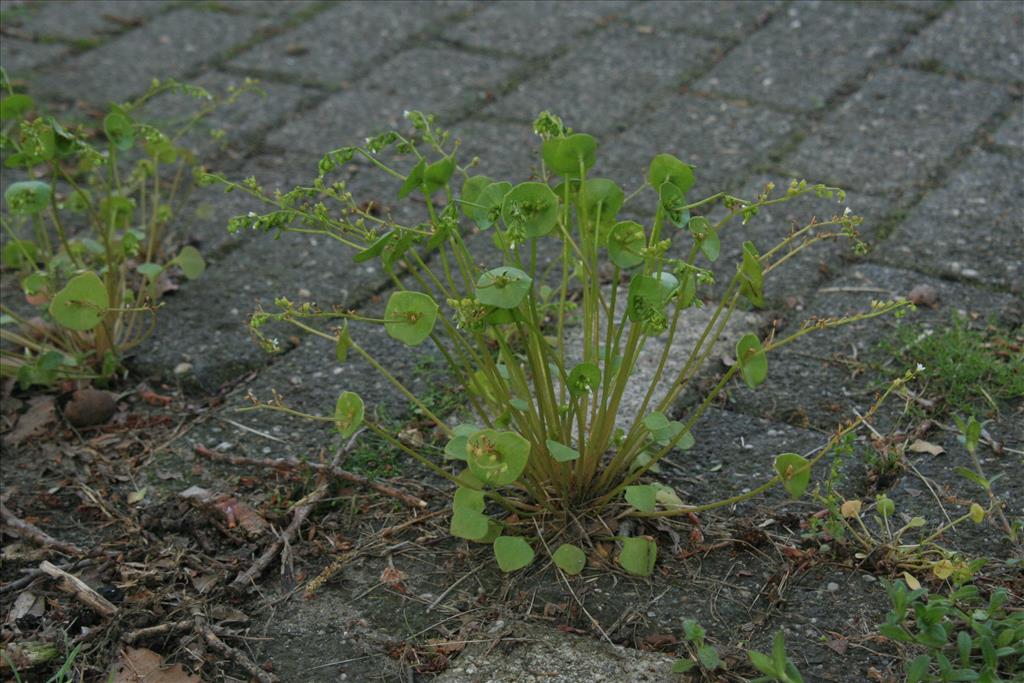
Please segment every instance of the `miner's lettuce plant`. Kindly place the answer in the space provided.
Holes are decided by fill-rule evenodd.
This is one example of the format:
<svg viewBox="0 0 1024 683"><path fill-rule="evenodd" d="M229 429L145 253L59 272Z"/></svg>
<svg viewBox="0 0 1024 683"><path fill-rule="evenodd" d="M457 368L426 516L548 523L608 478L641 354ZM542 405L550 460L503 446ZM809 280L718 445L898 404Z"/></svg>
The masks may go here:
<svg viewBox="0 0 1024 683"><path fill-rule="evenodd" d="M102 135L37 113L31 96L15 92L3 73L4 98L0 102L3 135L0 139L5 167L23 171L24 178L4 188L5 213L2 224L5 240L1 258L5 267L16 271L28 306L2 306L0 374L16 378L22 387L53 384L57 380L108 378L120 368L126 353L146 338L155 323L155 311L166 284L166 274L175 267L189 279L201 276L206 264L195 247L187 245L168 255L167 237L183 188L191 181L197 160L178 140L201 119L254 87L249 83L218 99L201 88L158 80L136 101L111 106L102 121ZM178 126L165 131L139 121L139 111L146 104L169 93L186 94L200 103L196 111Z"/></svg>
<svg viewBox="0 0 1024 683"><path fill-rule="evenodd" d="M769 354L807 334L903 310L905 301L878 302L859 314L809 321L783 339L746 333L736 346L736 361L696 407L677 420L671 410L678 397L692 383L738 306L764 306L766 279L795 254L822 240L846 238L861 248L856 229L860 219L848 211L792 230L767 250L744 241L741 258L682 370L666 372L673 339L687 323L686 310L703 304L700 292L715 281L711 268L733 223L746 224L765 208L807 195L844 200L841 189L795 181L777 196L772 185L749 201L723 192L694 200L695 169L672 155L660 154L648 162L645 183L628 194L611 179L590 177L599 150L596 138L569 130L558 117L544 112L534 125L541 142L540 173L518 184L471 173L475 162L461 163L458 142L435 127L432 117L409 113L415 136L392 131L325 155L313 184L282 193L267 193L253 177L238 183L212 174L208 180L254 195L274 207L269 213L237 216L228 228L323 235L354 251L355 262L377 261L395 285L382 317L278 299L276 311L256 311L250 324L258 339L272 351L279 345L264 332L268 322L283 321L334 342L339 363L354 352L383 374L445 435L444 458L458 465L454 471L371 420L359 396L349 389L339 395L335 415L314 417L334 423L343 436L364 426L455 485L450 531L457 537L492 544L500 568L509 572L531 564L539 547L532 540L565 537L568 522L625 508L625 514L642 517L679 515L736 501L686 505L671 488L644 479L672 449L692 447L691 427L735 377L754 388L766 381ZM456 425L450 416L437 415L385 367L386 361L359 341L358 326L375 324L408 346L431 343L449 363L452 381L465 388L473 418ZM414 198L426 208L423 222L408 226L354 198L336 173L355 162L370 164L395 179L398 198ZM828 448L809 459L791 452L776 457L774 477L746 498L781 482L794 497L806 490L812 466ZM604 539L620 542L619 564L630 574L650 575L658 548L648 535L616 536L609 530ZM639 408L622 429L616 424L626 387L634 381L639 354L654 347L659 362ZM553 562L569 575L582 571L587 558L579 543L551 544ZM647 224L619 218L624 206L649 197L653 215ZM490 257L472 247L482 238L488 232L499 256ZM277 399L253 406L300 414ZM708 215L718 205L725 215L714 221ZM571 328L579 331L580 343L569 342ZM835 438L856 428L849 423Z"/></svg>

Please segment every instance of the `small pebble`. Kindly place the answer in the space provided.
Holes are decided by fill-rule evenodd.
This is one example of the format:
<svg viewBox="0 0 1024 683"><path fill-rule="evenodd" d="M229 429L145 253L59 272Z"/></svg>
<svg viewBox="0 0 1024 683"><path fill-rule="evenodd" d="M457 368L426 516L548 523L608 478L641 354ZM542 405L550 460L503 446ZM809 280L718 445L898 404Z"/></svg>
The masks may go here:
<svg viewBox="0 0 1024 683"><path fill-rule="evenodd" d="M184 375L192 371L193 365L186 362L182 362L175 366L173 371L175 375L179 376Z"/></svg>
<svg viewBox="0 0 1024 683"><path fill-rule="evenodd" d="M829 582L827 585L827 590L830 592L835 592L839 590L839 586L837 583L833 582Z"/></svg>
<svg viewBox="0 0 1024 683"><path fill-rule="evenodd" d="M872 583L876 581L877 580L875 576L871 575L862 575L862 580L868 583Z"/></svg>

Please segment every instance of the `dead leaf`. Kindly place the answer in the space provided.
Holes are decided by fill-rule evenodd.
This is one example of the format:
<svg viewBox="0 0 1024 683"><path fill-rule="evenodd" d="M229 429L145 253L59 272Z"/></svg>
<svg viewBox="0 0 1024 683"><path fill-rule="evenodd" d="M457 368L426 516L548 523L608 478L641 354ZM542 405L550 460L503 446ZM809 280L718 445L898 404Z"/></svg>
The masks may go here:
<svg viewBox="0 0 1024 683"><path fill-rule="evenodd" d="M45 608L45 604L43 600L32 593L28 591L22 591L15 600L7 616L6 623L13 624L27 615L42 616Z"/></svg>
<svg viewBox="0 0 1024 683"><path fill-rule="evenodd" d="M940 445L929 442L922 439L916 439L908 448L908 450L915 453L927 453L933 455L939 455L945 453L944 448Z"/></svg>
<svg viewBox="0 0 1024 683"><path fill-rule="evenodd" d="M127 502L130 506L138 503L144 499L147 493L148 487L143 487L143 488L132 492L128 494L127 498Z"/></svg>
<svg viewBox="0 0 1024 683"><path fill-rule="evenodd" d="M186 673L180 664L167 667L159 654L144 648L128 648L121 653L119 661L115 663L110 679L111 683L201 683L201 679L197 676Z"/></svg>
<svg viewBox="0 0 1024 683"><path fill-rule="evenodd" d="M384 568L380 576L380 583L393 587L398 585L407 578L407 574L404 572L394 567L389 566Z"/></svg>
<svg viewBox="0 0 1024 683"><path fill-rule="evenodd" d="M847 639L843 638L830 640L826 645L833 651L840 655L844 655L848 648L849 643Z"/></svg>
<svg viewBox="0 0 1024 683"><path fill-rule="evenodd" d="M29 400L30 407L19 419L13 430L3 438L3 442L9 445L17 445L43 431L52 424L56 422L56 414L54 396L39 396Z"/></svg>

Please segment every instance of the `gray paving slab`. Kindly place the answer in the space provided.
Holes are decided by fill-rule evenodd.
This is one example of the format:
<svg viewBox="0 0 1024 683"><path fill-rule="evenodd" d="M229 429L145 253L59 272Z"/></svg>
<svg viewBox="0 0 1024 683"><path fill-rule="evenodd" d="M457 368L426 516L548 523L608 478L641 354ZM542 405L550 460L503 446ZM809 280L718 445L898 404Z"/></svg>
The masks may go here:
<svg viewBox="0 0 1024 683"><path fill-rule="evenodd" d="M528 56L538 56L562 50L569 46L578 34L597 28L622 15L629 6L628 2L602 0L565 2L549 1L523 1L517 0L492 4L460 24L445 32L445 38L476 48L501 51Z"/></svg>
<svg viewBox="0 0 1024 683"><path fill-rule="evenodd" d="M0 42L0 63L11 79L24 79L33 70L45 64L53 61L68 53L69 49L64 45L53 43L38 43L6 36Z"/></svg>
<svg viewBox="0 0 1024 683"><path fill-rule="evenodd" d="M352 88L327 97L322 103L307 112L292 118L268 137L268 144L284 149L296 150L320 157L329 150L348 145L361 144L365 138L391 129L406 130L410 127L403 117L404 110L416 110L437 114L441 122L486 100L518 66L517 60L468 54L443 45L433 44L406 51L372 71L365 80Z"/></svg>
<svg viewBox="0 0 1024 683"><path fill-rule="evenodd" d="M995 134L993 140L997 144L1013 148L1024 151L1024 106L1018 105L1013 111L1006 121L1002 124Z"/></svg>
<svg viewBox="0 0 1024 683"><path fill-rule="evenodd" d="M496 180L506 180L514 184L534 178L540 171L540 138L534 134L531 126L521 124L502 122L466 120L453 127L452 133L461 140L459 158L466 164L475 157L479 159L479 164L469 173L485 175Z"/></svg>
<svg viewBox="0 0 1024 683"><path fill-rule="evenodd" d="M0 9L3 13L3 21L5 28L17 30L19 34L40 38L61 38L74 41L86 41L100 38L106 34L116 33L139 26L148 18L165 10L171 4L160 0L141 2L125 2L117 0L49 0L41 2L5 2Z"/></svg>
<svg viewBox="0 0 1024 683"><path fill-rule="evenodd" d="M597 162L591 175L613 178L629 192L643 184L651 160L658 153L670 153L695 167L696 183L691 193L695 197L701 197L725 190L736 189L740 181L795 129L795 120L789 115L757 107L717 101L690 95L678 95L663 100L656 109L635 122L623 133L607 144L597 148ZM652 193L645 193L646 206L653 206Z"/></svg>
<svg viewBox="0 0 1024 683"><path fill-rule="evenodd" d="M981 283L1018 292L1024 292L1024 158L978 151L953 170L946 185L928 193L890 237L873 252L873 258L892 265L912 263L916 269L936 275Z"/></svg>
<svg viewBox="0 0 1024 683"><path fill-rule="evenodd" d="M256 86L258 90L242 94L234 104L221 106L210 115L198 120L179 142L200 155L200 159L207 163L215 157L241 158L254 143L254 138L298 107L303 98L313 92L300 86L264 80ZM150 101L139 114L139 119L167 130L173 130L185 124L209 103L205 100L194 99L185 94L167 93ZM227 97L231 88L240 88L245 84L245 77L212 70L197 78L188 80L188 84L203 87L216 98ZM222 132L224 137L214 137L216 132Z"/></svg>
<svg viewBox="0 0 1024 683"><path fill-rule="evenodd" d="M191 70L211 61L231 48L251 38L263 23L256 17L233 15L218 12L183 9L154 18L137 30L121 35L100 47L69 60L59 67L50 69L39 79L40 89L65 99L80 99L96 104L129 99L143 94L154 78L182 78Z"/></svg>
<svg viewBox="0 0 1024 683"><path fill-rule="evenodd" d="M209 267L200 280L183 283L179 291L166 299L153 337L133 360L133 367L144 376L173 379L175 367L184 362L193 367L178 378L189 389L208 392L250 370L263 366L270 359L251 339L246 323L258 304L271 311L275 297L284 296L296 302L311 301L324 305L353 306L389 280L375 263L354 264L351 252L323 236L287 234L276 240L274 234L246 234L233 237L223 236L228 218L251 211L265 212L270 209L233 193L230 204L213 203L200 231L211 242ZM316 168L291 158L256 159L245 169L270 191L278 187L286 191L298 184L309 184ZM379 180L353 180L355 196L365 199L381 197L357 186L380 188ZM391 189L381 203L395 204ZM404 203L395 210L409 210L410 204Z"/></svg>
<svg viewBox="0 0 1024 683"><path fill-rule="evenodd" d="M301 12L307 11L317 6L317 0L289 0L285 1L277 0L218 0L214 4L223 11L243 12L283 19Z"/></svg>
<svg viewBox="0 0 1024 683"><path fill-rule="evenodd" d="M786 109L809 110L823 107L844 84L866 72L870 64L881 57L899 41L906 31L923 22L923 18L913 14L874 6L857 6L828 2L813 1L794 3L776 14L766 27L745 39L696 84L695 88L729 97L767 103Z"/></svg>
<svg viewBox="0 0 1024 683"><path fill-rule="evenodd" d="M1006 104L1008 96L1003 88L977 82L964 81L936 74L893 68L880 71L873 75L860 90L834 110L782 165L786 172L818 178L824 182L875 193L891 191L910 192L927 185L930 177L964 144L969 142L983 123Z"/></svg>
<svg viewBox="0 0 1024 683"><path fill-rule="evenodd" d="M233 67L280 73L332 86L338 86L355 77L358 73L398 50L411 36L465 12L470 5L464 2L446 1L362 2L337 3L295 28L263 42L240 54L230 62ZM405 74L404 78L414 81L418 74Z"/></svg>
<svg viewBox="0 0 1024 683"><path fill-rule="evenodd" d="M772 13L784 4L773 0L690 0L686 2L675 0L651 0L646 2L636 3L629 14L629 18L640 24L663 30L678 30L705 35L739 40L752 32L771 17Z"/></svg>
<svg viewBox="0 0 1024 683"><path fill-rule="evenodd" d="M995 2L959 2L913 40L903 55L905 62L930 67L938 67L963 74L1000 81L1024 81L1024 5L1015 1Z"/></svg>
<svg viewBox="0 0 1024 683"><path fill-rule="evenodd" d="M940 12L950 4L949 0L891 0L881 3L887 5L900 8L913 10L928 15L936 14Z"/></svg>
<svg viewBox="0 0 1024 683"><path fill-rule="evenodd" d="M511 92L486 109L483 113L531 123L543 109L560 115L569 126L578 131L599 134L623 127L645 104L668 92L709 63L719 45L700 38L662 33L643 33L632 27L617 25L593 35L550 64L548 69L521 83Z"/></svg>
<svg viewBox="0 0 1024 683"><path fill-rule="evenodd" d="M922 325L933 328L948 325L952 314L959 313L984 320L991 317L1006 324L1019 324L1024 315L1020 298L968 285L930 277L912 271L895 269L872 264L858 264L849 268L844 275L821 288L805 310L784 315L777 336L787 335L812 316L829 317L869 310L871 301L905 297L918 285L930 285L939 297L935 308L922 306L901 320L881 318L809 335L768 357L768 380L754 391L737 381L730 390L727 405L732 410L797 425L826 429L854 416L853 409L863 413L872 404L876 392L886 384L875 371L854 374L841 360L852 360L860 364L880 364L888 359L880 346L883 341L894 340L897 325ZM897 397L880 417L881 430L901 409L902 403ZM908 368L893 368L893 372L901 373Z"/></svg>

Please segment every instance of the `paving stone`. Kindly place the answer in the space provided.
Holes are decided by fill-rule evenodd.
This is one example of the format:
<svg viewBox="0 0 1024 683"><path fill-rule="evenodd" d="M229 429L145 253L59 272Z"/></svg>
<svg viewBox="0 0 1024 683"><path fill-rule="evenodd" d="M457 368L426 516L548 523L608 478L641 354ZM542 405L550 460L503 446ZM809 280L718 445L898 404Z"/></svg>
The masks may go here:
<svg viewBox="0 0 1024 683"><path fill-rule="evenodd" d="M269 16L281 19L310 9L317 6L317 0L290 0L284 3L277 0L221 0L215 3L221 11L244 12L264 16Z"/></svg>
<svg viewBox="0 0 1024 683"><path fill-rule="evenodd" d="M519 1L494 3L445 33L445 37L476 48L497 50L529 56L538 56L562 49L577 35L601 26L624 12L629 6L629 2L603 1L552 2Z"/></svg>
<svg viewBox="0 0 1024 683"><path fill-rule="evenodd" d="M904 54L904 62L928 66L937 65L954 72L991 79L999 82L1024 80L1024 41L1020 40L1024 32L1024 6L1017 2L978 3L958 3L919 35L908 47Z"/></svg>
<svg viewBox="0 0 1024 683"><path fill-rule="evenodd" d="M871 301L905 297L917 285L930 285L938 292L938 302L935 308L922 306L901 320L884 317L818 333L813 333L768 356L768 380L754 391L736 381L730 390L727 405L731 410L797 425L828 429L853 416L854 408L863 414L874 400L875 393L889 383L874 371L852 374L843 362L851 359L860 364L882 363L889 359L879 345L894 339L897 325L920 325L932 328L947 325L952 315L957 312L984 320L993 315L1004 324L1019 325L1024 318L1024 303L1017 297L931 277L910 271L894 269L872 264L859 264L849 268L846 274L821 289L805 310L784 316L784 326L776 333L779 338L796 331L803 320L813 317L830 317L869 310ZM879 415L879 427L883 432L903 406L895 397ZM893 366L892 372L901 373L906 369Z"/></svg>
<svg viewBox="0 0 1024 683"><path fill-rule="evenodd" d="M5 26L15 28L20 33L35 37L60 38L77 41L87 41L91 38L98 38L105 34L116 33L141 25L145 20L169 7L169 3L156 0L144 2L125 2L117 0L49 0L41 2L4 2L2 8Z"/></svg>
<svg viewBox="0 0 1024 683"><path fill-rule="evenodd" d="M459 683L470 680L491 683L502 681L544 681L548 683L590 683L594 681L629 681L633 683L661 683L678 679L678 674L671 674L673 658L664 655L611 645L597 639L571 635L557 630L517 623L515 629L524 642L507 650L503 648L489 649L485 644L468 646L451 667L434 679L438 683Z"/></svg>
<svg viewBox="0 0 1024 683"><path fill-rule="evenodd" d="M1024 185L1024 159L978 151L952 172L951 177L944 187L929 192L891 236L872 255L878 260L893 266L913 262L916 269L936 275L978 282L1011 290L1018 293L1024 292Z"/></svg>
<svg viewBox="0 0 1024 683"><path fill-rule="evenodd" d="M1008 119L1000 126L995 135L993 141L997 144L1018 149L1024 151L1024 106L1018 105Z"/></svg>
<svg viewBox="0 0 1024 683"><path fill-rule="evenodd" d="M845 83L865 72L873 61L886 53L906 31L923 20L911 13L885 10L879 7L838 4L815 1L795 3L776 15L768 25L742 42L696 84L695 88L730 97L768 103L786 109L809 110L823 107Z"/></svg>
<svg viewBox="0 0 1024 683"><path fill-rule="evenodd" d="M893 210L893 203L886 197L870 196L855 192L847 193L846 202L816 197L813 192L783 204L765 208L743 226L741 217L734 218L720 232L721 249L718 261L713 265L699 263L704 267L711 267L718 276L711 290L717 298L723 293L742 258L742 243L751 240L762 254L776 246L795 229L803 229L813 218L822 223L843 214L847 207L865 220L857 228L861 239L871 245L875 244L878 227ZM852 243L845 237L818 242L789 258L766 276L765 297L769 307L784 308L802 307L824 282L840 273L849 262L857 260ZM754 200L770 182L774 184L773 197L782 197L792 180L779 176L757 175L745 184L736 195L748 200ZM725 208L718 205L708 218L715 224L727 215ZM824 226L811 232L821 234L838 232L838 226Z"/></svg>
<svg viewBox="0 0 1024 683"><path fill-rule="evenodd" d="M313 92L299 86L265 81L258 84L258 90L241 95L235 103L221 106L210 115L199 120L179 142L196 152L202 160L207 161L217 156L241 157L253 143L255 137L297 107L304 97ZM188 122L190 118L209 103L205 100L194 99L185 94L169 93L151 100L139 114L139 119L167 130L173 130ZM214 71L195 79L189 79L188 84L203 87L217 99L227 97L231 89L243 87L245 77ZM218 140L211 133L222 130L224 137Z"/></svg>
<svg viewBox="0 0 1024 683"><path fill-rule="evenodd" d="M716 44L699 38L657 33L645 34L624 26L616 26L592 36L552 63L549 69L518 85L516 89L486 109L484 113L532 123L540 111L547 110L560 115L568 125L576 130L596 134L607 132L624 123L644 105L700 69L718 48Z"/></svg>
<svg viewBox="0 0 1024 683"><path fill-rule="evenodd" d="M696 181L693 197L705 196L733 188L752 167L762 161L794 128L794 120L791 116L757 107L714 101L689 95L667 98L656 110L645 116L609 143L598 148L596 165L591 175L612 178L629 192L643 184L651 158L660 153L670 153L695 167ZM653 207L653 194L648 192L643 201Z"/></svg>
<svg viewBox="0 0 1024 683"><path fill-rule="evenodd" d="M948 0L890 0L881 4L905 9L909 9L929 15L937 14L944 8L949 5Z"/></svg>
<svg viewBox="0 0 1024 683"><path fill-rule="evenodd" d="M534 134L531 126L514 123L468 120L453 127L453 135L461 140L459 157L464 164L475 157L479 157L479 165L470 173L484 175L497 180L506 180L514 184L534 178L540 172L540 138Z"/></svg>
<svg viewBox="0 0 1024 683"><path fill-rule="evenodd" d="M140 29L121 35L100 47L78 56L57 68L49 69L40 81L40 88L66 99L80 99L99 104L111 101L122 101L143 94L153 78L182 78L191 70L250 38L262 23L258 18L205 11L185 9L155 17Z"/></svg>
<svg viewBox="0 0 1024 683"><path fill-rule="evenodd" d="M23 79L29 74L25 73L35 69L46 63L54 61L69 51L65 45L37 43L6 36L0 42L0 60L9 77L13 80Z"/></svg>
<svg viewBox="0 0 1024 683"><path fill-rule="evenodd" d="M289 121L268 138L268 143L278 147L310 153L318 158L329 150L352 144L361 144L366 137L391 129L405 130L410 127L403 117L404 110L416 110L437 114L440 122L483 101L518 65L515 60L471 55L436 44L406 51L373 71L357 86L328 97L319 106Z"/></svg>
<svg viewBox="0 0 1024 683"><path fill-rule="evenodd" d="M286 74L333 86L340 85L401 47L411 36L464 11L468 4L461 2L426 2L338 3L295 28L263 42L244 52L231 61L231 66ZM419 74L406 75L407 81L415 81Z"/></svg>
<svg viewBox="0 0 1024 683"><path fill-rule="evenodd" d="M765 22L782 3L774 0L691 0L685 3L674 0L652 0L636 4L628 16L639 24L652 26L660 30L684 30L704 35L735 39L743 38Z"/></svg>
<svg viewBox="0 0 1024 683"><path fill-rule="evenodd" d="M193 371L180 380L191 389L209 392L268 361L266 354L251 341L246 322L258 304L272 311L275 297L285 296L297 302L314 301L324 305L352 306L389 280L375 263L354 264L351 252L323 236L286 234L278 240L270 234L218 238L236 207L263 212L269 210L258 203L235 199L239 204L216 205L201 232L213 236L210 262L202 278L183 284L178 292L166 299L153 338L136 356L132 366L144 376L172 378L174 368L183 361L193 364ZM306 184L316 171L289 158L256 160L245 169L271 191L277 186L287 190L298 184ZM359 187L367 181L354 181L353 193L360 197L370 196Z"/></svg>
<svg viewBox="0 0 1024 683"><path fill-rule="evenodd" d="M999 87L897 68L882 70L870 78L864 87L829 115L814 134L810 135L783 165L787 171L836 185L876 193L891 191L909 192L923 185L959 147L970 140L979 126L1006 104L1007 93Z"/></svg>

